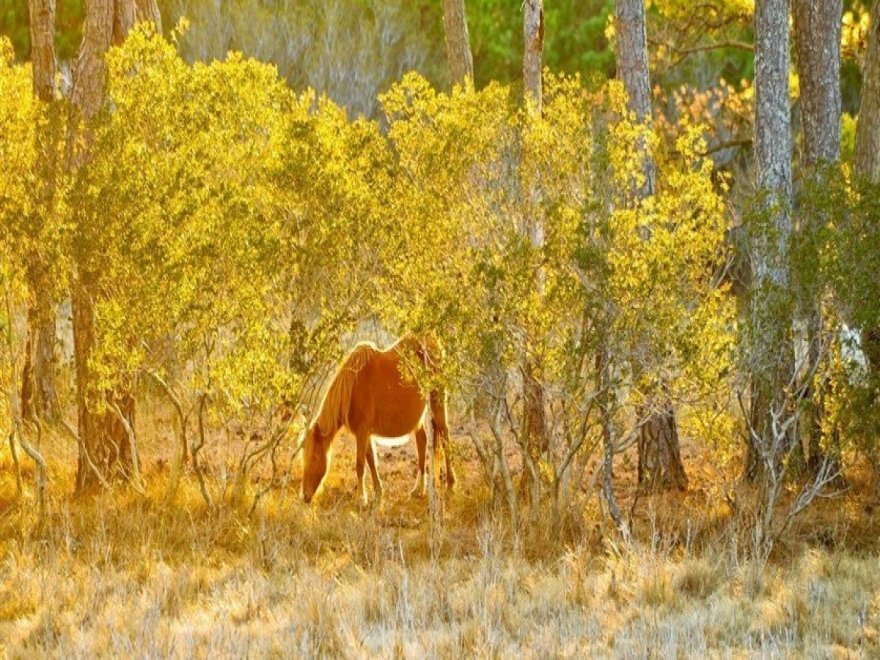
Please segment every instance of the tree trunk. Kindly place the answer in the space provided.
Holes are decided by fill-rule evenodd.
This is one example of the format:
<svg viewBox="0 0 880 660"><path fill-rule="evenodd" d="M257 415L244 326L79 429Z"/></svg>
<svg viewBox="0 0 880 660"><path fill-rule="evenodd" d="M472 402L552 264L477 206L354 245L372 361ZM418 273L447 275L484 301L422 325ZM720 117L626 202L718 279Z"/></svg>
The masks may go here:
<svg viewBox="0 0 880 660"><path fill-rule="evenodd" d="M652 119L650 81L648 64L646 22L644 0L617 0L615 10L615 25L617 76L623 84L628 96L630 109L635 115L637 121L650 123ZM653 193L655 185L655 166L652 158L646 153L643 163L644 182L638 188L638 195L643 198ZM642 150L646 151L646 145L638 145Z"/></svg>
<svg viewBox="0 0 880 660"><path fill-rule="evenodd" d="M54 45L56 5L55 0L28 0L29 26L31 45L31 58L33 73L33 86L35 96L45 102L52 102L55 98L55 78L56 66Z"/></svg>
<svg viewBox="0 0 880 660"><path fill-rule="evenodd" d="M72 286L71 298L73 317L74 353L77 388L79 450L77 492L87 491L116 477L128 478L137 474L137 457L133 435L135 399L129 391L98 392L89 365L94 349L95 336L93 303L97 289L92 275L80 262ZM72 143L80 145L71 149L69 167L75 169L86 164L91 144L89 123L101 108L104 98L106 79L106 68L103 57L112 43L121 43L136 20L136 5L134 0L87 0L83 38L75 68L71 100L84 124L73 128L84 132L82 141L71 137Z"/></svg>
<svg viewBox="0 0 880 660"><path fill-rule="evenodd" d="M644 0L617 0L615 10L615 24L617 75L626 90L630 109L637 121L651 123L652 119L645 8ZM680 458L679 439L673 405L666 399L655 413L654 411L641 428L638 441L639 459L638 471L640 487L655 489L676 488L685 489L687 485L685 470ZM656 176L654 160L647 150L647 145L643 143L636 146L644 152L642 171L643 180L633 186L637 199L643 199L654 193Z"/></svg>
<svg viewBox="0 0 880 660"><path fill-rule="evenodd" d="M464 0L443 0L443 14L445 34L446 55L449 66L451 83L455 85L464 85L467 79L473 80L473 59L469 39Z"/></svg>
<svg viewBox="0 0 880 660"><path fill-rule="evenodd" d="M862 84L860 108L856 136L854 164L855 173L872 182L880 184L880 0L875 0L871 15L867 49L862 70Z"/></svg>
<svg viewBox="0 0 880 660"><path fill-rule="evenodd" d="M53 301L45 294L51 288L41 255L36 251L29 256L28 284L30 291L30 301L28 309L28 333L26 341L27 353L21 379L21 411L24 419L54 419L58 414L58 403L55 384L55 314ZM56 68L54 41L55 31L55 0L29 0L28 4L34 96L46 105L49 118L48 130L38 132L36 149L40 156L38 168L38 199L37 212L42 223L48 221L54 213L56 152L55 82Z"/></svg>
<svg viewBox="0 0 880 660"><path fill-rule="evenodd" d="M136 11L135 0L115 0L114 11L112 41L114 45L120 45L124 40L131 28L135 25L136 19Z"/></svg>
<svg viewBox="0 0 880 660"><path fill-rule="evenodd" d="M524 13L524 40L523 78L526 101L534 104L536 112L540 113L542 104L542 66L544 35L544 9L543 0L525 0L523 7Z"/></svg>
<svg viewBox="0 0 880 660"><path fill-rule="evenodd" d="M542 66L544 35L544 13L543 0L526 0L524 4L524 53L523 66L524 96L528 109L536 116L540 116L542 111ZM533 460L537 461L549 448L549 433L546 420L544 386L541 377L541 364L533 358L526 358L522 371L526 442ZM533 217L527 228L533 248L538 251L544 248L544 228L541 218ZM543 272L539 269L536 274L536 285L540 294L543 295ZM527 190L530 202L536 195L536 190ZM540 484L533 484L534 488L540 488Z"/></svg>
<svg viewBox="0 0 880 660"><path fill-rule="evenodd" d="M790 116L789 65L789 21L788 0L757 0L755 17L755 144L756 189L764 196L764 214L750 232L753 278L753 285L750 303L752 341L750 364L752 380L749 419L751 427L746 477L750 479L760 478L769 461L777 461L790 447L792 434L782 430L779 421L791 415L791 401L786 392L793 375L793 350L791 342L791 313L788 301L790 278L788 258L791 229L790 209L792 184L791 169L792 144Z"/></svg>
<svg viewBox="0 0 880 660"><path fill-rule="evenodd" d="M868 37L867 49L862 69L862 86L854 155L854 170L856 175L874 184L880 184L880 0L875 0L870 19L870 31ZM862 329L862 347L868 359L869 376L874 384L880 382L880 326Z"/></svg>
<svg viewBox="0 0 880 660"><path fill-rule="evenodd" d="M162 26L161 15L156 0L136 0L136 21L141 22L145 21L152 22L155 26L157 33L162 34Z"/></svg>
<svg viewBox="0 0 880 660"><path fill-rule="evenodd" d="M71 101L79 112L81 119L89 121L96 115L103 101L106 73L103 56L110 47L113 35L115 8L115 0L87 0L85 8L85 20L82 40L74 73ZM75 155L74 165L79 166L86 156L83 151Z"/></svg>
<svg viewBox="0 0 880 660"><path fill-rule="evenodd" d="M680 454L680 445L675 416L671 403L666 402L664 409L653 413L641 427L638 439L638 481L640 488L650 492L671 489L686 490L688 482Z"/></svg>
<svg viewBox="0 0 880 660"><path fill-rule="evenodd" d="M824 163L834 163L839 159L841 136L840 50L843 0L793 0L793 8L797 63L800 85L800 112L803 135L803 164L808 176L819 176L818 166ZM807 437L806 467L813 472L821 468L824 457L821 444L822 432L822 414L826 387L821 381L810 394L813 401L802 421ZM821 359L823 324L820 302L816 297L805 302L804 308L800 310L806 329L810 366L816 365ZM801 217L801 230L813 233L824 223L823 217Z"/></svg>
<svg viewBox="0 0 880 660"><path fill-rule="evenodd" d="M840 49L843 0L793 0L794 29L800 90L800 112L804 141L803 163L807 167L813 167L822 162L833 163L839 159L841 132Z"/></svg>

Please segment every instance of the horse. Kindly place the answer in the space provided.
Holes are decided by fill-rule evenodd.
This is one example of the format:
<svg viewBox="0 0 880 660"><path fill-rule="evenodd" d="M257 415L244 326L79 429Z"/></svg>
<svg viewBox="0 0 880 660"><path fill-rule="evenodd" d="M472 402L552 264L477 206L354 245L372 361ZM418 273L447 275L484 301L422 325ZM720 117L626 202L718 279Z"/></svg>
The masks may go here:
<svg viewBox="0 0 880 660"><path fill-rule="evenodd" d="M383 488L376 466L372 437L393 438L415 435L418 457L415 484L410 494L414 496L425 491L427 477L425 467L427 438L424 426L426 407L430 404L435 454L442 445L444 449L447 487L453 490L455 479L446 445L449 441L444 391L432 390L426 399L414 378L410 366L414 360L430 372L436 373L436 346L431 342L423 342L410 335L406 335L384 351L368 341L359 343L346 357L337 371L323 399L318 413L308 427L303 448L302 498L308 505L319 490L330 464L332 443L344 429L356 437L356 457L357 487L365 505L368 501L363 475L365 462L369 466L376 499L381 498Z"/></svg>

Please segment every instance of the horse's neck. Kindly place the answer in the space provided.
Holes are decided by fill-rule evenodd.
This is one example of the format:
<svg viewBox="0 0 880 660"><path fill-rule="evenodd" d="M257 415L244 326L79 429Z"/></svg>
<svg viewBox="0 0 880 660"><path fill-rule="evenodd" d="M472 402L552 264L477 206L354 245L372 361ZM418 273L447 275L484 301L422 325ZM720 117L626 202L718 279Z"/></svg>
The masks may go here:
<svg viewBox="0 0 880 660"><path fill-rule="evenodd" d="M322 432L323 440L328 448L330 447L341 433L343 429L342 424L333 428L330 433L324 434Z"/></svg>

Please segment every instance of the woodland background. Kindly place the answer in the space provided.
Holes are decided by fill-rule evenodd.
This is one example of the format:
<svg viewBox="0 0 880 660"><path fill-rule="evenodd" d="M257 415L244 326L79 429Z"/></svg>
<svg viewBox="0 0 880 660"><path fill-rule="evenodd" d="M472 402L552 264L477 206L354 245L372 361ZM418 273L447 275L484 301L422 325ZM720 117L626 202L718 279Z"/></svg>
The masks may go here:
<svg viewBox="0 0 880 660"><path fill-rule="evenodd" d="M3 449L0 455L0 644L9 654L314 655L608 654L622 656L736 654L821 656L877 653L880 606L876 509L880 484L880 5L848 0L571 1L185 0L7 0L0 9L0 351ZM297 499L302 434L338 361L360 339L386 345L407 331L443 346L442 375L422 383L449 391L453 456L461 489L407 498L414 458L410 449L380 450L386 497L363 510L354 496L351 441L340 439L326 490L310 508Z"/></svg>

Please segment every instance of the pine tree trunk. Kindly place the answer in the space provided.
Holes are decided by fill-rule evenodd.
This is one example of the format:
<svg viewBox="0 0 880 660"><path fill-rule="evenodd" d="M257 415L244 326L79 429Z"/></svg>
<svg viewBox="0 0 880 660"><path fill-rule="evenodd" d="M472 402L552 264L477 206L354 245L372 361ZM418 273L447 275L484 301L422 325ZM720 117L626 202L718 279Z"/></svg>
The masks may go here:
<svg viewBox="0 0 880 660"><path fill-rule="evenodd" d="M862 69L862 88L855 147L854 168L856 173L874 183L880 183L880 0L875 0L871 15L867 49Z"/></svg>
<svg viewBox="0 0 880 660"><path fill-rule="evenodd" d="M773 413L783 418L791 415L791 402L786 392L793 374L793 351L790 334L792 319L787 299L790 282L788 258L791 229L790 209L792 185L791 164L792 150L789 78L789 8L787 0L757 0L755 17L755 144L756 189L762 194L766 218L750 232L753 279L750 303L752 346L750 358L751 378L751 397L749 417L751 429L745 477L749 479L760 479L768 461L776 461L789 447L794 437L779 438L778 423L774 430Z"/></svg>
<svg viewBox="0 0 880 660"><path fill-rule="evenodd" d="M874 184L880 184L880 0L875 0L870 19L870 28L866 53L862 69L862 87L855 146L854 167L856 175ZM862 347L868 359L869 375L874 383L880 382L880 327L869 327L862 331Z"/></svg>
<svg viewBox="0 0 880 660"><path fill-rule="evenodd" d="M800 112L803 135L803 164L808 175L819 176L818 166L835 162L839 159L841 136L840 50L843 0L793 0L794 29L800 89ZM811 393L813 402L803 420L807 438L806 467L814 472L819 469L824 459L821 443L823 402L826 388L820 381ZM822 359L821 350L823 323L819 299L807 301L800 313L806 327L810 365L815 365ZM820 217L802 217L802 230L812 232L824 223Z"/></svg>
<svg viewBox="0 0 880 660"><path fill-rule="evenodd" d="M638 442L638 482L641 488L650 492L673 489L686 490L688 481L681 459L679 438L674 411L668 402L666 408L658 412L654 412L641 427Z"/></svg>
<svg viewBox="0 0 880 660"><path fill-rule="evenodd" d="M136 0L136 22L152 22L155 26L157 33L162 34L162 26L161 15L156 0Z"/></svg>
<svg viewBox="0 0 880 660"><path fill-rule="evenodd" d="M540 113L542 104L542 80L544 33L544 9L543 0L525 0L523 7L524 15L524 44L523 77L526 100L534 104L536 112Z"/></svg>
<svg viewBox="0 0 880 660"><path fill-rule="evenodd" d="M822 162L833 163L839 159L841 132L840 49L843 0L793 0L794 29L800 90L800 112L804 141L804 165L811 168Z"/></svg>
<svg viewBox="0 0 880 660"><path fill-rule="evenodd" d="M617 0L615 8L615 25L617 76L623 84L628 96L630 110L635 113L637 121L652 122L651 95L648 62L645 8L644 0ZM638 188L638 195L642 198L654 193L655 179L655 166L652 158L646 153L643 163L644 182ZM646 151L647 145L638 145L641 150Z"/></svg>
<svg viewBox="0 0 880 660"><path fill-rule="evenodd" d="M533 115L540 116L542 111L542 67L544 36L544 11L543 0L526 0L524 4L524 47L523 74L525 102ZM532 357L525 359L522 371L526 439L533 461L537 461L549 448L549 433L546 420L544 386L541 376L541 364ZM530 218L528 230L532 246L537 250L543 249L544 241L544 228L541 218ZM543 273L539 270L536 274L536 284L539 294L543 294ZM524 192L531 198L535 196L535 191L529 190ZM540 484L534 484L535 492L539 492Z"/></svg>
<svg viewBox="0 0 880 660"><path fill-rule="evenodd" d="M615 24L617 75L623 84L628 96L629 107L638 121L651 123L652 119L650 80L648 63L646 21L644 0L617 0L615 10ZM668 400L664 400L658 410L652 413L641 428L638 441L639 463L638 468L639 486L650 490L672 488L685 489L687 485L685 470L680 458L679 439L673 406ZM637 199L643 199L654 193L656 174L653 158L647 152L647 144L641 144L637 147L643 151L642 168L643 180L633 187Z"/></svg>
<svg viewBox="0 0 880 660"><path fill-rule="evenodd" d="M443 0L443 16L444 20L446 55L449 66L451 83L455 85L464 85L466 80L473 80L473 60L470 45L464 0Z"/></svg>
<svg viewBox="0 0 880 660"><path fill-rule="evenodd" d="M135 402L133 395L128 391L98 392L91 373L90 362L94 349L95 336L93 303L97 289L91 273L80 262L72 287L71 300L73 316L74 354L77 388L79 455L76 487L78 492L87 491L114 478L129 478L137 475L137 455L133 437ZM90 122L103 105L106 81L106 68L103 57L112 43L121 43L137 19L135 0L87 0L83 38L75 68L71 99L83 124L74 127L83 131L81 140L75 140L79 147L71 149L70 168L75 169L87 164L91 145Z"/></svg>

